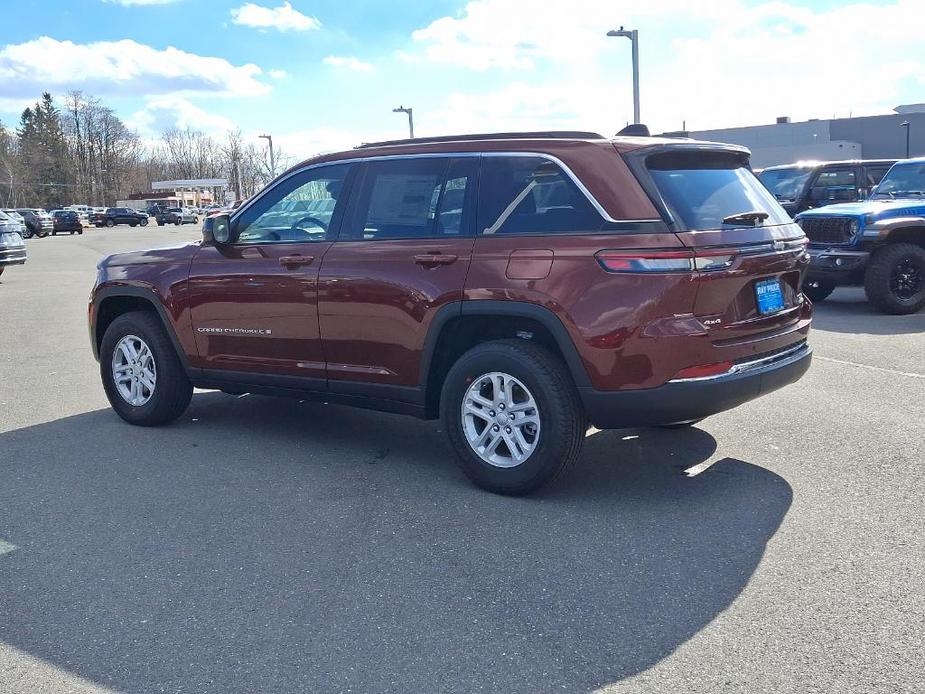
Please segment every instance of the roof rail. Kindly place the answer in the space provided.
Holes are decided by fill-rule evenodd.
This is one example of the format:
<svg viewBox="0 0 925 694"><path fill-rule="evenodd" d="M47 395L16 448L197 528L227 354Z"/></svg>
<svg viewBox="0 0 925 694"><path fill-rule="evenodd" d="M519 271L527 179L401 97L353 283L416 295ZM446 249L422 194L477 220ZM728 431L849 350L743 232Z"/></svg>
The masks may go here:
<svg viewBox="0 0 925 694"><path fill-rule="evenodd" d="M462 141L497 140L506 139L605 139L601 134L582 131L539 131L535 132L512 132L453 135L430 137L424 137L367 143L360 144L356 149L396 145L435 143Z"/></svg>

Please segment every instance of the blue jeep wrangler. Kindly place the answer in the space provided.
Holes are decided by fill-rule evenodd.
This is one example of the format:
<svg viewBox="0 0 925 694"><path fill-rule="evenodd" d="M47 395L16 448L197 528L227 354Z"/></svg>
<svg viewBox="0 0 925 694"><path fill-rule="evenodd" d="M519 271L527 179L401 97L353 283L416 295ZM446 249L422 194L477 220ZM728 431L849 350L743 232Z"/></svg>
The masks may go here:
<svg viewBox="0 0 925 694"><path fill-rule="evenodd" d="M804 284L804 293L814 302L823 301L839 285L863 285L869 301L886 314L912 314L925 307L925 158L900 161L892 167L866 201L832 205L802 212L795 217L808 238L811 263L807 279Z"/></svg>

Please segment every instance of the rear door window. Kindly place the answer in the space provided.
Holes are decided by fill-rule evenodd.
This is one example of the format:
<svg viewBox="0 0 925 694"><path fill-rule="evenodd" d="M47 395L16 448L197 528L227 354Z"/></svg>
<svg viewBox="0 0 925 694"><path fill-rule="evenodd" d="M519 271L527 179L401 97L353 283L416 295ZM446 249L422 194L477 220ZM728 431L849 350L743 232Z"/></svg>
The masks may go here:
<svg viewBox="0 0 925 694"><path fill-rule="evenodd" d="M595 233L603 228L604 220L581 190L557 164L540 156L485 156L483 160L479 195L478 230L481 235L513 234L534 235L564 233Z"/></svg>
<svg viewBox="0 0 925 694"><path fill-rule="evenodd" d="M424 157L420 158L375 161L368 163L365 167L353 211L340 236L340 240L377 240L449 237L467 235L471 226L469 213L473 202L478 168L478 158L441 158Z"/></svg>
<svg viewBox="0 0 925 694"><path fill-rule="evenodd" d="M736 153L691 151L670 151L647 157L646 166L665 204L675 221L687 230L710 230L736 226L760 224L765 226L790 223L790 217L773 196L756 178L741 155Z"/></svg>

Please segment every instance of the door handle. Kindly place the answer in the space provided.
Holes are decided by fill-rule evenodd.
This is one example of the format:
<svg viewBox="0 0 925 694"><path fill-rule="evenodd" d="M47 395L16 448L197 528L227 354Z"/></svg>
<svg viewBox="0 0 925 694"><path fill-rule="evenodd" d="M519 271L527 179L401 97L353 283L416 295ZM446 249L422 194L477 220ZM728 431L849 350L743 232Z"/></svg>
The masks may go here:
<svg viewBox="0 0 925 694"><path fill-rule="evenodd" d="M458 259L458 255L435 253L414 255L414 262L424 267L435 267L441 265L449 265L453 263Z"/></svg>
<svg viewBox="0 0 925 694"><path fill-rule="evenodd" d="M306 265L310 265L314 260L314 256L292 255L287 256L281 256L279 259L279 264L283 266L290 267Z"/></svg>

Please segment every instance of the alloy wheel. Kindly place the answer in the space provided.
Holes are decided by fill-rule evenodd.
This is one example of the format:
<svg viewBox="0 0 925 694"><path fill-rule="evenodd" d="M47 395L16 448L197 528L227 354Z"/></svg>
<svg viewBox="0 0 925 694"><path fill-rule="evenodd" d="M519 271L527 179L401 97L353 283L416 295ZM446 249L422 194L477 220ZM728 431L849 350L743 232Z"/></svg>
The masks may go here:
<svg viewBox="0 0 925 694"><path fill-rule="evenodd" d="M112 361L112 372L113 382L121 398L134 407L140 407L146 404L154 394L157 376L155 360L149 347L141 338L134 335L125 335L114 347Z"/></svg>
<svg viewBox="0 0 925 694"><path fill-rule="evenodd" d="M905 258L893 268L890 278L890 291L899 299L908 301L916 296L922 289L925 278L923 271L912 258Z"/></svg>
<svg viewBox="0 0 925 694"><path fill-rule="evenodd" d="M536 401L526 386L516 378L503 372L492 372L476 378L466 391L461 408L461 415L464 434L472 450L485 462L495 467L508 468L515 467L526 461L537 449L540 433L540 416Z"/></svg>

